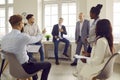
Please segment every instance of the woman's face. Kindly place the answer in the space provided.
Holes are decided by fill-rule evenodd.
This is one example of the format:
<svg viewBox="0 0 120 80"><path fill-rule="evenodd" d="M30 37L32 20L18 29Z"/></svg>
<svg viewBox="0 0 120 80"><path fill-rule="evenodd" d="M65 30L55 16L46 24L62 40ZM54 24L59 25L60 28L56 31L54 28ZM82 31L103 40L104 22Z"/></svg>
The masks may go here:
<svg viewBox="0 0 120 80"><path fill-rule="evenodd" d="M93 19L95 18L95 14L91 12L90 13L90 18Z"/></svg>

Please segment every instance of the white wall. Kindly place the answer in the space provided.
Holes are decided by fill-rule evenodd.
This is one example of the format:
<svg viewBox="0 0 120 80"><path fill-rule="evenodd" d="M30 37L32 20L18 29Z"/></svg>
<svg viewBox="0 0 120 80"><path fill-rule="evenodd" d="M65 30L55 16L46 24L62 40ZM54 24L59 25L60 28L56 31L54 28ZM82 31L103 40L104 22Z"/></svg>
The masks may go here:
<svg viewBox="0 0 120 80"><path fill-rule="evenodd" d="M84 13L86 18L89 19L90 19L89 13L91 8L92 7L97 5L98 4L102 4L103 6L101 10L100 16L101 20L102 18L106 18L110 20L112 23L113 21L113 16L112 18L113 14L112 16L113 12L113 7L112 9L113 5L113 0L78 0L77 3L78 6L77 11L77 15L79 12L83 12Z"/></svg>
<svg viewBox="0 0 120 80"><path fill-rule="evenodd" d="M38 6L37 8L38 4L37 6L37 0L14 0L14 13L17 14L22 14L24 12L28 13L27 14L31 13L34 14L35 18L37 18L38 14L38 8L37 10Z"/></svg>
<svg viewBox="0 0 120 80"><path fill-rule="evenodd" d="M98 4L103 4L103 6L101 10L100 17L101 18L106 18L110 19L111 23L113 18L112 17L113 10L112 6L113 4L113 0L77 0L77 6L78 6L77 10L77 14L78 16L79 12L83 12L84 13L86 18L89 19L90 19L89 14L90 9L92 6L96 6ZM42 21L42 3L41 1L43 0L14 0L14 13L18 13L20 14L24 12L29 13L30 13L34 14L37 22L41 27Z"/></svg>
<svg viewBox="0 0 120 80"><path fill-rule="evenodd" d="M101 18L105 18L106 16L106 0L93 0L95 1L91 0L87 0L87 14L89 15L91 7L96 6L98 4L102 4L103 6L101 10L100 17Z"/></svg>
<svg viewBox="0 0 120 80"><path fill-rule="evenodd" d="M78 16L80 12L83 12L84 13L86 18L88 17L87 14L87 0L77 0L77 6L78 6L77 10L77 14Z"/></svg>

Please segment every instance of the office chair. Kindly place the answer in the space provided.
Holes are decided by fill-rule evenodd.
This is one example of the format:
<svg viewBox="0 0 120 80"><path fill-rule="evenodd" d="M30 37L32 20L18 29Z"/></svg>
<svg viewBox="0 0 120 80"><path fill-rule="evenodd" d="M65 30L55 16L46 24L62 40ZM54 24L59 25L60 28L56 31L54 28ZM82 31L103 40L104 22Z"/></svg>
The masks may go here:
<svg viewBox="0 0 120 80"><path fill-rule="evenodd" d="M99 79L102 80L106 80L107 79L112 75L113 71L114 62L117 55L118 57L119 53L116 53L112 55L108 60L103 68L97 76L96 77L95 76L93 80Z"/></svg>
<svg viewBox="0 0 120 80"><path fill-rule="evenodd" d="M27 79L30 80L32 79L29 77L31 77L36 74L37 74L37 72L33 74L30 74L26 73L21 65L14 54L13 53L5 52L4 51L5 57L6 60L7 58L9 66L9 71L11 75L15 78L17 78L17 80L21 79L20 80L22 79L25 80Z"/></svg>

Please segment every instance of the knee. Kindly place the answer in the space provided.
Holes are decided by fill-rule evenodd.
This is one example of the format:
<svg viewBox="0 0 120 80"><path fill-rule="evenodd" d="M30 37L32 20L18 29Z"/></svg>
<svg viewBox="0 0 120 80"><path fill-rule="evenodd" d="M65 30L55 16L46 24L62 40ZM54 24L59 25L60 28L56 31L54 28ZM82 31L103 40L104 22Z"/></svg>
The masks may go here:
<svg viewBox="0 0 120 80"><path fill-rule="evenodd" d="M68 45L70 45L70 41L69 40L65 43Z"/></svg>
<svg viewBox="0 0 120 80"><path fill-rule="evenodd" d="M51 67L51 63L49 62L47 62L47 65L50 69Z"/></svg>
<svg viewBox="0 0 120 80"><path fill-rule="evenodd" d="M70 41L66 39L65 42L67 44L71 43L70 42Z"/></svg>

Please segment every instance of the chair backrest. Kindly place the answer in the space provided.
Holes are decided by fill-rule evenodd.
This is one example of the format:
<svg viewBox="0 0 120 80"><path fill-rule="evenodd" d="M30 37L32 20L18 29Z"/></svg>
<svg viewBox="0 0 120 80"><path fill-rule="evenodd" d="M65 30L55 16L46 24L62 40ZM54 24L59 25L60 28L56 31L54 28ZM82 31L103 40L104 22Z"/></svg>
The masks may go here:
<svg viewBox="0 0 120 80"><path fill-rule="evenodd" d="M21 65L14 54L13 53L5 52L4 51L5 57L6 60L7 58L9 65L9 70L11 75L16 78L21 79L28 78L36 74L37 73L31 74L26 73Z"/></svg>
<svg viewBox="0 0 120 80"><path fill-rule="evenodd" d="M115 59L115 57L119 55L119 53L116 53L114 54L110 57L101 71L96 77L98 79L107 79L111 76L113 72L113 68Z"/></svg>

